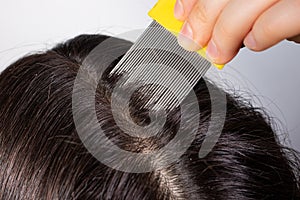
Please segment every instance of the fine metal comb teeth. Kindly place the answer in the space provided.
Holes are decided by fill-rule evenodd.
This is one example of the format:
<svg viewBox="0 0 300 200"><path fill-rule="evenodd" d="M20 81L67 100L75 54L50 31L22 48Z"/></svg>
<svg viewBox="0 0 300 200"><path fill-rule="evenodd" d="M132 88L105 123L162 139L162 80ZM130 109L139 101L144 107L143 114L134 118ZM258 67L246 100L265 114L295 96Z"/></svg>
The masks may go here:
<svg viewBox="0 0 300 200"><path fill-rule="evenodd" d="M204 75L211 65L211 63L197 53L185 50L178 44L176 36L154 20L132 46L110 73L111 74L121 74L126 76L125 81L121 83L124 85L138 83L144 83L148 85L142 89L143 92L146 96L148 91L151 92L151 97L145 106L150 108L150 105L155 105L151 108L157 110L164 108L167 109L173 109L180 105L180 104L200 79Z"/></svg>

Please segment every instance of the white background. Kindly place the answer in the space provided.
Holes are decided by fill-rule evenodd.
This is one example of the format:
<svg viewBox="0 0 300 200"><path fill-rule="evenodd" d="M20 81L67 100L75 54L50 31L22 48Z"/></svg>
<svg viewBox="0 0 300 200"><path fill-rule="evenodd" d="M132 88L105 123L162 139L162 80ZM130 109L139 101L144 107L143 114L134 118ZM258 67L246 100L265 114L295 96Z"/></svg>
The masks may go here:
<svg viewBox="0 0 300 200"><path fill-rule="evenodd" d="M152 21L147 15L147 11L155 4L156 0L92 0L88 1L68 0L28 0L24 1L11 0L0 2L0 70L4 69L11 63L27 53L43 50L51 47L57 43L73 37L80 34L89 33L103 33L113 35L136 29L143 29ZM300 127L299 123L300 115L300 96L299 91L300 81L299 77L300 73L300 45L287 42L283 42L262 53L254 53L244 48L235 59L227 65L225 69L219 72L215 70L210 71L209 76L222 85L226 84L227 89L237 91L247 98L251 98L256 105L265 107L277 124L277 128L282 137L286 138L285 133L289 133L290 136L286 143L300 150Z"/></svg>

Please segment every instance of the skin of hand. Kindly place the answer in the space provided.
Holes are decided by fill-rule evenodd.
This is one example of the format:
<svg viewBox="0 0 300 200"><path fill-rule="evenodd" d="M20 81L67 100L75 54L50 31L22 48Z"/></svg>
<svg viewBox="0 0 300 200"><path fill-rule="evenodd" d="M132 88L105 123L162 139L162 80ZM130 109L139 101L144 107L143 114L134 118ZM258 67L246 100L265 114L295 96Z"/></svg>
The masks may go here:
<svg viewBox="0 0 300 200"><path fill-rule="evenodd" d="M207 46L207 57L213 62L219 64L225 64L234 58L243 42L245 46L254 51L262 51L272 46L285 39L300 43L300 0L253 0L249 1L243 0L177 0L174 11L174 14L177 19L185 22L178 37L178 41L181 46L188 50L195 51Z"/></svg>

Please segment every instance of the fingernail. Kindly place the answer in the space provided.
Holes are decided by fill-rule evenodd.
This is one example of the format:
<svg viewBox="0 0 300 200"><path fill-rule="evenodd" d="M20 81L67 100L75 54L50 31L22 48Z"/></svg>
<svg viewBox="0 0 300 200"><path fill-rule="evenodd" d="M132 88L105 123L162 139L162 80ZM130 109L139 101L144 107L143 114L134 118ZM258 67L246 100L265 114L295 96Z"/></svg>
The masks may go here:
<svg viewBox="0 0 300 200"><path fill-rule="evenodd" d="M247 47L251 49L255 49L257 46L257 44L252 32L250 32L246 37L244 41L244 43Z"/></svg>
<svg viewBox="0 0 300 200"><path fill-rule="evenodd" d="M175 18L180 19L184 16L184 8L182 3L181 0L177 0L174 8L174 12Z"/></svg>
<svg viewBox="0 0 300 200"><path fill-rule="evenodd" d="M208 44L207 48L207 52L206 53L209 60L215 62L219 57L219 52L215 43L212 39Z"/></svg>
<svg viewBox="0 0 300 200"><path fill-rule="evenodd" d="M193 39L193 31L189 23L188 22L184 22L186 23L184 24L180 34L178 36L178 43L185 49L189 51L195 51L200 49L201 48Z"/></svg>

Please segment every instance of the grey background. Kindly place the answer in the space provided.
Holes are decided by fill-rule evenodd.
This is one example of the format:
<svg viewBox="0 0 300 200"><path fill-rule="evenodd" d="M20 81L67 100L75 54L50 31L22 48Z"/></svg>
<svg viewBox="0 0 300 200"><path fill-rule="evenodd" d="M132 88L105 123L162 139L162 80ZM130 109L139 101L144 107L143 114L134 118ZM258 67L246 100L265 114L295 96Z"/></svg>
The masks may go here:
<svg viewBox="0 0 300 200"><path fill-rule="evenodd" d="M115 35L136 29L143 29L152 21L147 15L148 10L155 4L156 0L112 0L108 1L98 0L83 1L73 0L28 0L24 1L11 0L0 2L0 22L1 26L0 37L0 71L4 69L12 62L26 54L41 51L51 47L57 43L83 33L99 33ZM300 73L300 45L285 41L266 51L259 53L254 53L244 48L235 59L226 66L224 70L220 71L213 69L206 75L215 81L220 85L230 91L234 91L239 94L252 101L255 105L264 107L276 124L275 127L286 144L300 150L300 127L299 123L300 115L300 107L299 103L300 97L299 91L300 81L299 77ZM289 137L285 134L289 133Z"/></svg>

